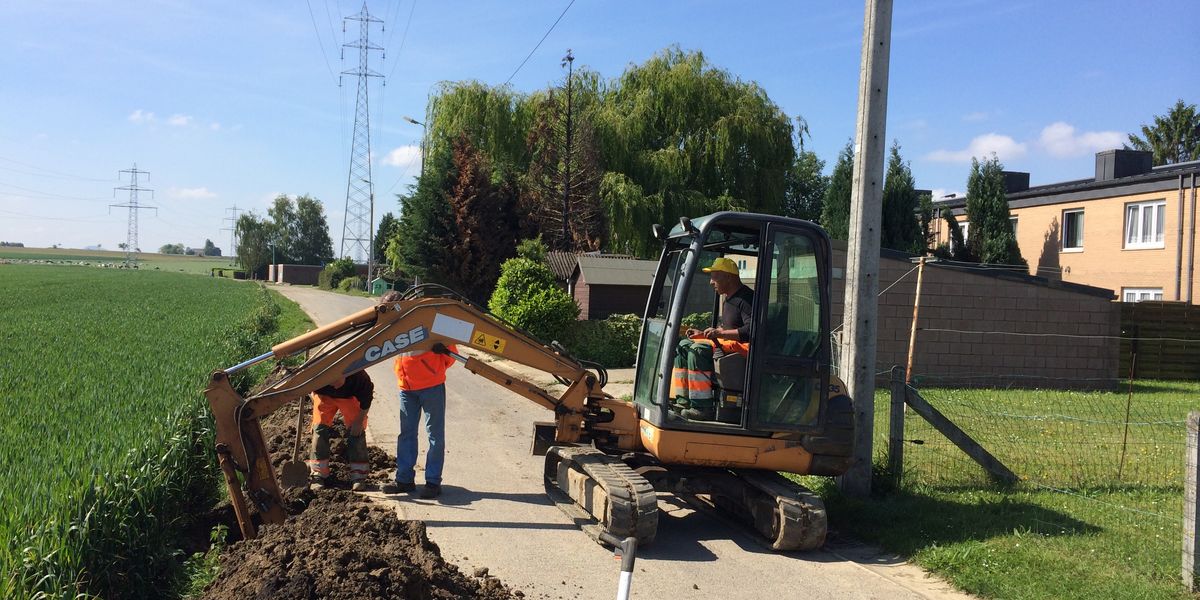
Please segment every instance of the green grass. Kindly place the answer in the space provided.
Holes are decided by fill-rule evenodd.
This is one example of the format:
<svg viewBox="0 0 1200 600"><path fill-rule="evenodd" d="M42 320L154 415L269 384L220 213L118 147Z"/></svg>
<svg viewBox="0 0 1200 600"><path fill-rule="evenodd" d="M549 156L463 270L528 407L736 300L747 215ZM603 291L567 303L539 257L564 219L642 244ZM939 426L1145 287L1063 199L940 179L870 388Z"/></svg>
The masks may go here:
<svg viewBox="0 0 1200 600"><path fill-rule="evenodd" d="M5 417L0 423L0 536L0 598L28 598L40 592L50 597L71 597L78 591L105 597L143 597L156 594L177 564L174 535L197 504L217 497L217 473L212 462L210 417L201 393L210 372L274 341L267 331L244 335L250 316L279 312L264 289L246 283L160 272L62 268L50 266L0 265L0 381ZM299 323L298 306L283 302L284 321Z"/></svg>
<svg viewBox="0 0 1200 600"><path fill-rule="evenodd" d="M865 500L846 499L826 480L804 478L826 497L832 527L909 557L970 593L991 598L1191 598L1180 583L1184 422L1188 411L1200 409L1200 383L1151 381L1136 384L1131 404L1127 438L1124 425L1128 391L1080 392L1053 390L928 388L921 394L1024 480L1011 488L992 483L981 469L910 410L906 415L905 471L900 489ZM876 397L876 464L884 464L888 426L888 395L881 391ZM895 484L877 468L876 487L882 489Z"/></svg>
<svg viewBox="0 0 1200 600"><path fill-rule="evenodd" d="M126 254L121 251L38 248L0 247L0 260L9 260L15 262L50 262L54 264L68 264L94 266L123 264ZM230 267L230 257L202 257L178 255L167 255L143 252L136 254L140 270L154 270L209 275L212 268Z"/></svg>

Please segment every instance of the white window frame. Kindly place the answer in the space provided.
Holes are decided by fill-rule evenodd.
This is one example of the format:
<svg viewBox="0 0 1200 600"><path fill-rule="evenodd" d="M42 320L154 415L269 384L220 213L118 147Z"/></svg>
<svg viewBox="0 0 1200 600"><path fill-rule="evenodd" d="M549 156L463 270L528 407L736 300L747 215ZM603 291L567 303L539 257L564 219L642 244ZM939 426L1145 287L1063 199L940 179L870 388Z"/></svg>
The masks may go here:
<svg viewBox="0 0 1200 600"><path fill-rule="evenodd" d="M1017 216L1010 216L1009 219L1014 237L1015 238L1017 234L1018 218Z"/></svg>
<svg viewBox="0 0 1200 600"><path fill-rule="evenodd" d="M964 244L968 243L969 220L957 221L962 234ZM947 230L947 236L948 244L952 252L955 250L954 241L951 231Z"/></svg>
<svg viewBox="0 0 1200 600"><path fill-rule="evenodd" d="M1125 203L1122 217L1123 221L1123 240L1125 249L1158 249L1165 248L1165 200L1154 200L1152 201Z"/></svg>
<svg viewBox="0 0 1200 600"><path fill-rule="evenodd" d="M1062 227L1060 235L1060 243L1061 251L1066 253L1075 252L1082 252L1084 249L1084 230L1085 224L1084 209L1068 209L1062 211ZM1079 214L1079 222L1078 226L1079 230L1079 246L1068 246L1068 214Z"/></svg>
<svg viewBox="0 0 1200 600"><path fill-rule="evenodd" d="M1122 302L1163 301L1163 288L1122 288Z"/></svg>

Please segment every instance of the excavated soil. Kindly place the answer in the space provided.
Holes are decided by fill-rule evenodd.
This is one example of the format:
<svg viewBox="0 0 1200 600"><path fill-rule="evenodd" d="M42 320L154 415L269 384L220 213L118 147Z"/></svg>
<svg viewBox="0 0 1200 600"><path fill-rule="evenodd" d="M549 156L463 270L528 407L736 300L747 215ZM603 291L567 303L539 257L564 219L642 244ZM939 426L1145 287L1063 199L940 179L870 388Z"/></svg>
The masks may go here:
<svg viewBox="0 0 1200 600"><path fill-rule="evenodd" d="M524 597L522 591L513 592L480 568L470 577L442 558L438 546L428 539L424 522L400 520L396 513L362 495L350 492L345 463L345 442L339 439L332 445L334 469L327 488L318 492L304 488L283 491L290 518L283 524L260 527L257 539L236 542L221 555L219 573L202 597L209 600L282 599L466 599L501 600ZM278 410L261 424L277 471L293 454L297 411L295 405ZM394 460L378 448L370 448L371 480L387 481L394 467ZM302 427L301 461L307 457L309 445L307 414ZM345 434L339 421L339 433Z"/></svg>

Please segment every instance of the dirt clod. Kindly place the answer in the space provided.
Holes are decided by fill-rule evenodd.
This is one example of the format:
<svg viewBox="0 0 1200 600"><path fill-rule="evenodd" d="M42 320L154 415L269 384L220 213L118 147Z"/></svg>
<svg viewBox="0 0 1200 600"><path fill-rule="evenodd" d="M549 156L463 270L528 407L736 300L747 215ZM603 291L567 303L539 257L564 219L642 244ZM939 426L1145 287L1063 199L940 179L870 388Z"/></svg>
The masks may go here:
<svg viewBox="0 0 1200 600"><path fill-rule="evenodd" d="M481 567L474 569L473 573L474 577L481 578L487 577L489 571L488 567Z"/></svg>

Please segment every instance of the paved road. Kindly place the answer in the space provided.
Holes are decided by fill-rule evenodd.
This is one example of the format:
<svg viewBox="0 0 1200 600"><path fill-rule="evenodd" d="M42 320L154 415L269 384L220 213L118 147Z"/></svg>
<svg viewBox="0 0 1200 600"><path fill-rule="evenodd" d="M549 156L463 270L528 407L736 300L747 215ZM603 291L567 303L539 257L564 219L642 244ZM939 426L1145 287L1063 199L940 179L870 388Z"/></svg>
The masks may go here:
<svg viewBox="0 0 1200 600"><path fill-rule="evenodd" d="M529 454L531 423L550 418L542 408L456 366L447 375L447 451L443 496L435 502L404 496L392 501L403 518L426 521L430 538L440 546L444 557L469 573L481 566L530 598L603 599L614 597L619 566L610 553L593 541L545 498L541 477L542 458ZM839 543L819 552L780 554L764 549L749 533L708 511L697 511L672 495L661 495L658 539L639 553L632 589L633 598L707 598L764 600L771 598L859 599L968 598L915 567L855 544ZM368 440L393 452L398 424L398 396L389 362L369 370L378 390L368 426ZM371 300L298 287L279 286L277 290L300 304L318 325L327 323L371 305Z"/></svg>

